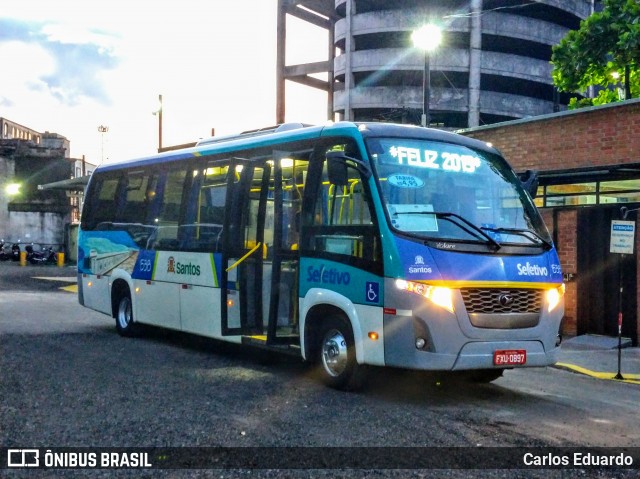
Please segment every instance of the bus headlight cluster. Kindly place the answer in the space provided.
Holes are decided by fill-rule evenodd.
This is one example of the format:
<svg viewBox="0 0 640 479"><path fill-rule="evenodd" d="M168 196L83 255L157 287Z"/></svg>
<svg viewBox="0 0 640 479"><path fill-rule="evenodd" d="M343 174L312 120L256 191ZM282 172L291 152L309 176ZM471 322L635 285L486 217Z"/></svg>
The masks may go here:
<svg viewBox="0 0 640 479"><path fill-rule="evenodd" d="M560 302L565 292L565 286L564 282L561 286L546 291L547 306L548 312L552 312L557 306Z"/></svg>
<svg viewBox="0 0 640 479"><path fill-rule="evenodd" d="M445 309L452 313L454 312L452 294L452 290L446 287L432 286L420 283L398 279L395 284L398 289L417 294L426 298L436 305Z"/></svg>

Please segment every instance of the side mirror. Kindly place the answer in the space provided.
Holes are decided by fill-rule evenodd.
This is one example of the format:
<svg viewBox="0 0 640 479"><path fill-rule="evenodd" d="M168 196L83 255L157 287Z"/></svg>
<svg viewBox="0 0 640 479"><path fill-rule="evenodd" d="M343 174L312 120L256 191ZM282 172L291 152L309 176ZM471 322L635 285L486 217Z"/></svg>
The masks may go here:
<svg viewBox="0 0 640 479"><path fill-rule="evenodd" d="M526 172L520 176L520 180L523 187L530 195L533 199L536 197L539 184L539 180L537 171L533 170L526 170Z"/></svg>
<svg viewBox="0 0 640 479"><path fill-rule="evenodd" d="M330 183L339 186L344 186L348 184L348 176L347 165L344 160L345 156L342 152L334 151L326 153L328 178Z"/></svg>

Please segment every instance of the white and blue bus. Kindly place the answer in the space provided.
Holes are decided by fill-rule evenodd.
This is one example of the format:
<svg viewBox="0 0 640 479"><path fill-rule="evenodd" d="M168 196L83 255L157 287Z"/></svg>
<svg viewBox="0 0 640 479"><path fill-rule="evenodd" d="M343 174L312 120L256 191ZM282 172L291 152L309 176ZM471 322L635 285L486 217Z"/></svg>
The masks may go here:
<svg viewBox="0 0 640 479"><path fill-rule="evenodd" d="M79 237L78 278L80 304L115 317L116 330L125 337L139 334L143 323L223 340L294 353L318 364L323 380L330 386L349 389L360 385L366 365L442 371L469 371L477 380L492 381L508 368L545 366L554 363L564 309L562 275L559 260L548 232L526 187L497 151L483 142L441 131L404 125L341 122L324 126L281 127L201 142L195 147L97 168L88 184Z"/></svg>

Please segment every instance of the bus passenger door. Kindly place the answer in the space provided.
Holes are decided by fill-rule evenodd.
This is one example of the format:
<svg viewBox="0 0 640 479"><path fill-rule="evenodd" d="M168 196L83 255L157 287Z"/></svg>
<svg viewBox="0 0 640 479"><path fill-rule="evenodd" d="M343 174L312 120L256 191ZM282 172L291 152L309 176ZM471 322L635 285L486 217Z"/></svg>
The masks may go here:
<svg viewBox="0 0 640 479"><path fill-rule="evenodd" d="M300 215L302 207L302 196L311 150L309 146L307 149L274 151L273 171L267 210L267 220L265 226L265 238L268 243L268 255L265 270L269 272L264 278L264 284L270 293L265 302L265 311L268 311L268 326L266 342L269 346L284 346L299 345L298 314L298 288Z"/></svg>
<svg viewBox="0 0 640 479"><path fill-rule="evenodd" d="M262 335L264 330L263 295L266 291L263 287L263 271L267 248L265 244L264 230L271 169L269 163L255 164L237 158L232 164L233 173L228 176L227 203L224 230L225 229L221 296L222 308L222 335Z"/></svg>

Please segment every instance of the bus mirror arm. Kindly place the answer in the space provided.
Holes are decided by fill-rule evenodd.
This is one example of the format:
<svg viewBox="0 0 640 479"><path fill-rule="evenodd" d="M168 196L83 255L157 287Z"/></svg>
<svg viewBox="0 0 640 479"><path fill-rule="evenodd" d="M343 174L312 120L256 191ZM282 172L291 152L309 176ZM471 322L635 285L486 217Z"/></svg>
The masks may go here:
<svg viewBox="0 0 640 479"><path fill-rule="evenodd" d="M534 170L527 170L520 176L520 180L523 187L530 195L534 199L536 196L539 183L538 172Z"/></svg>
<svg viewBox="0 0 640 479"><path fill-rule="evenodd" d="M358 170L362 174L364 178L368 179L371 175L371 171L368 165L363 161L359 159L345 155L343 151L330 151L326 153L327 165L329 180L332 184L339 186L344 186L348 184L347 166L351 166Z"/></svg>

